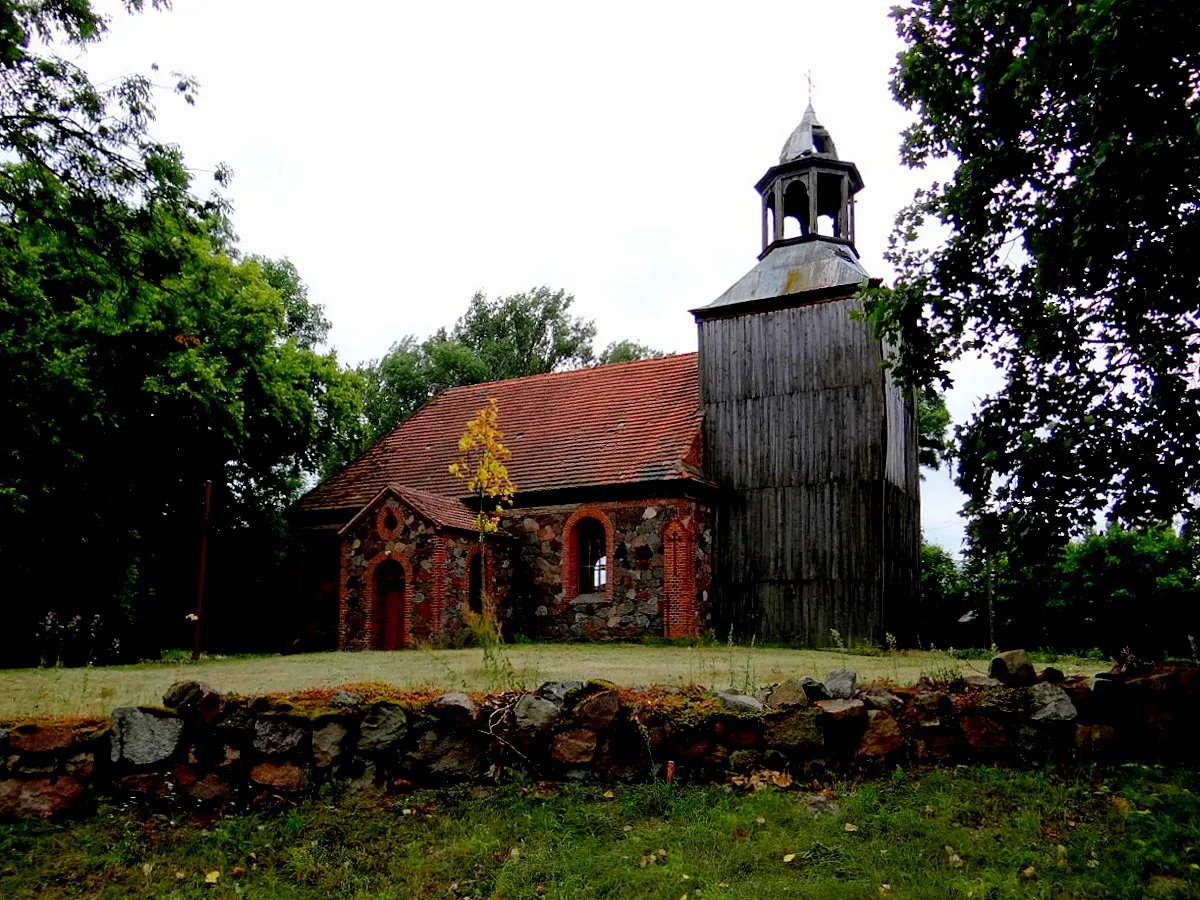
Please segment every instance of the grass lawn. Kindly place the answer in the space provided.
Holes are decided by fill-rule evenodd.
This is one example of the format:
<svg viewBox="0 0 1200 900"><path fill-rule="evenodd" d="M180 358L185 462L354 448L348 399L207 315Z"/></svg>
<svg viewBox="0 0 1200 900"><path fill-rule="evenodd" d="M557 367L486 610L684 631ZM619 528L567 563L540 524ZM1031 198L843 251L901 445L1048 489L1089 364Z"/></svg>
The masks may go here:
<svg viewBox="0 0 1200 900"><path fill-rule="evenodd" d="M61 825L30 823L0 826L0 897L229 898L664 898L956 898L1198 898L1200 888L1200 770L1174 771L1127 765L1104 773L1087 769L1070 775L974 767L902 773L874 781L830 784L826 790L835 810L815 815L805 803L810 789L739 794L720 786L680 787L662 783L624 787L516 787L424 791L405 796L322 797L280 812L237 815L210 823L176 822L109 807L84 821Z"/></svg>
<svg viewBox="0 0 1200 900"><path fill-rule="evenodd" d="M385 682L407 688L435 686L441 689L500 690L509 685L485 664L481 649L413 650L394 652L319 653L288 656L260 656L91 668L0 670L0 720L31 716L107 716L115 706L158 704L166 688L178 680L201 680L224 692L259 694L367 682ZM697 684L709 687L746 689L800 675L822 676L834 667L854 667L861 683L884 677L900 683L914 683L923 673L986 672L986 660L959 660L940 653L905 652L875 656L804 650L715 646L707 647L631 644L520 644L504 649L520 685L531 687L552 679L605 678L623 686L658 684ZM1063 657L1053 663L1067 673L1105 671L1109 663Z"/></svg>

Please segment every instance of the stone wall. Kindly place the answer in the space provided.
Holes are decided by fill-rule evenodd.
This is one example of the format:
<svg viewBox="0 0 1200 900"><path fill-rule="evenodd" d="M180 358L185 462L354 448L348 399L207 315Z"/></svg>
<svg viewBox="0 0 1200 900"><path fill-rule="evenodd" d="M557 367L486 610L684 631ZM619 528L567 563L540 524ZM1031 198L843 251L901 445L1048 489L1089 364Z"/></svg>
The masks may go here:
<svg viewBox="0 0 1200 900"><path fill-rule="evenodd" d="M23 722L0 727L0 818L53 817L86 810L96 796L126 797L167 809L235 809L289 801L328 781L347 790L401 790L453 782L562 779L622 782L656 779L685 782L752 778L770 772L812 778L831 772L883 773L898 764L990 763L1031 764L1087 758L1118 760L1169 758L1195 761L1200 748L1200 668L1161 668L1145 674L1063 678L1049 669L1039 677L1015 667L997 679L978 677L945 685L921 684L911 687L859 686L852 670L834 670L821 681L805 677L764 688L754 696L676 688L618 689L606 682L555 682L530 693L410 695L380 693L381 689L311 691L288 698L225 697L195 682L173 686L160 708L115 709L111 721L73 724Z"/></svg>
<svg viewBox="0 0 1200 900"><path fill-rule="evenodd" d="M632 501L517 509L505 513L501 528L515 540L513 580L506 587L504 610L510 629L538 639L555 640L587 639L618 640L646 636L685 636L679 632L669 635L663 619L668 598L664 560L664 531L673 520L682 523L690 538L695 563L687 583L692 594L693 632L707 628L711 569L711 517L707 508L687 499ZM609 527L608 583L604 592L575 596L570 588L575 572L570 558L572 525L582 516L596 516Z"/></svg>

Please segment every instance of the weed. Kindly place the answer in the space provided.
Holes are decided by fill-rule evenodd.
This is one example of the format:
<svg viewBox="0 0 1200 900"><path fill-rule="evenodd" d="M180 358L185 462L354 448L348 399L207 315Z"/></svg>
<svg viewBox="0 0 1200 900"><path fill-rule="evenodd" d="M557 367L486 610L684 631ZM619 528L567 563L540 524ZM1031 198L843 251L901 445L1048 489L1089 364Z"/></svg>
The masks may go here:
<svg viewBox="0 0 1200 900"><path fill-rule="evenodd" d="M477 614L469 610L465 611L464 619L483 655L483 667L489 689L499 691L514 690L522 686L507 652L499 623L485 591L482 596L483 613Z"/></svg>
<svg viewBox="0 0 1200 900"><path fill-rule="evenodd" d="M945 665L933 665L921 671L921 680L933 686L940 687L946 687L962 679L962 671L958 666Z"/></svg>
<svg viewBox="0 0 1200 900"><path fill-rule="evenodd" d="M737 646L731 626L728 636L726 646L728 658L728 677L730 690L749 695L754 693L758 686L755 662L755 648L756 636L752 635L749 643L745 649L746 653L744 663L739 667L736 657Z"/></svg>
<svg viewBox="0 0 1200 900"><path fill-rule="evenodd" d="M830 628L829 633L833 644L837 651L845 655L849 654L848 653L847 647L838 629L834 628Z"/></svg>

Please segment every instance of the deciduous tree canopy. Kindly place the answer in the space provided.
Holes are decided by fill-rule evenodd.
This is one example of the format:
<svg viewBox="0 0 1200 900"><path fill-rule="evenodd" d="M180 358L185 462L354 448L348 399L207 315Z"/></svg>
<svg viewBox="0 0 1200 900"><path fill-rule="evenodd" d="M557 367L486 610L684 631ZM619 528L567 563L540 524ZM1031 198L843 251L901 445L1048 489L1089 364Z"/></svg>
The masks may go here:
<svg viewBox="0 0 1200 900"><path fill-rule="evenodd" d="M1127 522L1165 521L1195 505L1200 479L1200 255L1200 5L1174 0L1099 0L1068 3L1019 0L914 0L893 12L904 44L891 84L897 100L918 116L903 138L902 156L913 167L946 157L956 165L950 179L921 192L899 216L889 257L900 273L892 289L874 291L867 306L879 329L902 348L898 371L917 385L949 384L948 364L965 354L987 354L1004 375L1004 383L957 432L958 478L986 538L1007 522L1009 534L1029 547L1090 526L1104 509Z"/></svg>
<svg viewBox="0 0 1200 900"><path fill-rule="evenodd" d="M328 451L358 426L359 396L356 377L339 369L334 355L317 351L329 326L290 262L239 258L220 198L198 199L179 150L150 138L155 86L137 75L100 90L52 48L97 39L108 25L85 0L9 4L0 17L0 383L0 564L13 620L0 639L0 656L10 660L34 649L35 624L50 610L96 631L90 653L98 655L136 618L162 625L150 636L179 640L186 605L194 602L198 505L204 480L215 482L214 548L243 542L242 553L258 554L244 591L269 571L282 509ZM227 565L213 579L238 583ZM190 81L178 78L177 89L190 97ZM236 557L213 552L216 565Z"/></svg>

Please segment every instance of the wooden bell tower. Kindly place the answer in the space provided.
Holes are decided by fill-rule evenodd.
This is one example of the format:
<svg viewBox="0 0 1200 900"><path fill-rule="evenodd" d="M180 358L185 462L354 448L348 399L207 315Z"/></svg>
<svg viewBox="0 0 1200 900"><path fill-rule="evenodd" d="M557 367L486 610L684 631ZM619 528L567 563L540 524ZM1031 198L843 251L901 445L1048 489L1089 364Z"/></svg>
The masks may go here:
<svg viewBox="0 0 1200 900"><path fill-rule="evenodd" d="M869 280L854 245L854 196L864 186L855 164L840 159L830 134L820 124L810 103L779 159L755 185L762 198L762 252L757 265L711 304L692 310L699 332L699 359L707 467L721 488L715 535L712 605L717 634L814 645L830 645L834 628L844 642L883 641L885 630L904 638L915 615L920 532L916 413L913 398L892 384L883 367L884 349L867 324L850 315L861 307L855 295Z"/></svg>

